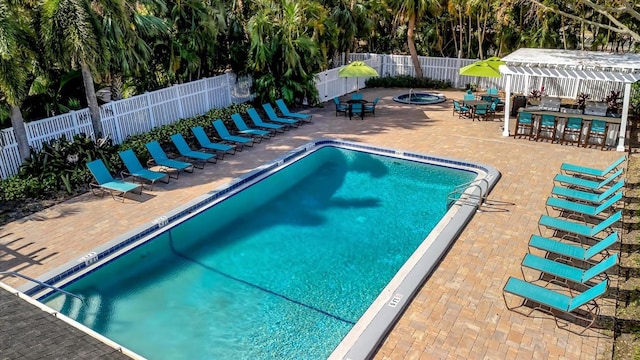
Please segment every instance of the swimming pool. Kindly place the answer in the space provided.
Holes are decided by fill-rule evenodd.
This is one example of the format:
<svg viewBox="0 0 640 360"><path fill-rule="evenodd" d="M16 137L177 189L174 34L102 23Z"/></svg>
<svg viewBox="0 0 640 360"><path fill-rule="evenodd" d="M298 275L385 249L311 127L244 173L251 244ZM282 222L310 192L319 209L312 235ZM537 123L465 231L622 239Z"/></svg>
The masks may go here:
<svg viewBox="0 0 640 360"><path fill-rule="evenodd" d="M60 296L45 300L51 306L131 349L151 358L265 358L326 358L343 339L333 355L353 357L363 345L370 353L379 339L372 343L368 330L384 331L375 319L399 312L411 297L411 291L400 290L407 280L422 282L426 274L414 274L407 264L418 265L423 258L435 257L434 265L442 254L430 251L435 247L445 247L431 229L436 228L438 234L457 233L460 229L448 229L441 219L444 214L447 224L458 214L465 214L466 204L447 212L446 197L454 186L482 176L493 184L499 175L495 170L481 165L332 140L322 140L304 146L238 180L226 187L184 206L135 234L88 255L80 267L55 276L70 284L64 288L86 297L86 306ZM96 261L118 251L125 254L98 268ZM426 171L434 181L430 188L423 187ZM151 335L149 330L168 329L163 335ZM415 257L416 250L426 246L429 252ZM425 166L422 162L436 162L437 166ZM423 273L424 266L413 266ZM469 207L466 217L476 209ZM128 301L135 295L139 302Z"/></svg>

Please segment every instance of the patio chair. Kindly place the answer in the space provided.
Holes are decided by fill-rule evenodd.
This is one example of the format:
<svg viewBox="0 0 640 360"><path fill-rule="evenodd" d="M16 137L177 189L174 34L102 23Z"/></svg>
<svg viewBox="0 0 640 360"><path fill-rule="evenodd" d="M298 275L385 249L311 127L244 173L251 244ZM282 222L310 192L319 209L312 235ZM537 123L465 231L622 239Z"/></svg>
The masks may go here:
<svg viewBox="0 0 640 360"><path fill-rule="evenodd" d="M612 246L619 240L619 236L618 232L613 232L605 238L596 242L591 246L586 248L581 246L569 244L569 243L536 235L532 235L529 241L529 247L559 255L565 258L574 259L580 261L586 261L591 259L598 254L604 254L608 255L608 249Z"/></svg>
<svg viewBox="0 0 640 360"><path fill-rule="evenodd" d="M143 167L138 158L132 149L129 149L118 153L123 162L127 170L120 173L122 177L130 176L133 177L134 181L137 180L141 182L148 181L151 185L149 190L152 190L154 183L159 180L169 184L169 175L166 173L150 170ZM162 180L166 178L166 182Z"/></svg>
<svg viewBox="0 0 640 360"><path fill-rule="evenodd" d="M276 99L276 104L283 116L291 118L299 119L306 122L311 122L312 116L311 114L307 114L301 113L291 112L288 108L286 104L283 99L278 99L277 101Z"/></svg>
<svg viewBox="0 0 640 360"><path fill-rule="evenodd" d="M264 122L258 113L254 108L247 109L247 113L255 126L261 129L265 129L270 131L272 130L275 132L280 132L282 133L290 127L285 125L266 123Z"/></svg>
<svg viewBox="0 0 640 360"><path fill-rule="evenodd" d="M457 100L453 100L453 105L454 105L452 114L458 113L459 114L459 118L466 117L470 117L471 115L469 107L461 105L459 101Z"/></svg>
<svg viewBox="0 0 640 360"><path fill-rule="evenodd" d="M611 226L622 219L622 211L617 211L617 212L605 219L594 225L590 224L584 224L575 222L561 218L558 218L545 215L541 216L538 222L539 226L543 226L553 230L557 230L589 238L596 239L596 236L602 232L611 232Z"/></svg>
<svg viewBox="0 0 640 360"><path fill-rule="evenodd" d="M178 179L180 171L184 171L188 172L193 173L195 167L190 163L168 158L168 157L160 145L156 140L145 144L145 145L152 158L152 163L160 167L162 171L166 171L171 178L171 172L175 172L175 178Z"/></svg>
<svg viewBox="0 0 640 360"><path fill-rule="evenodd" d="M477 105L476 105L473 111L472 121L474 121L476 117L480 120L482 117L485 121L490 114L489 109L489 105L487 104L479 104Z"/></svg>
<svg viewBox="0 0 640 360"><path fill-rule="evenodd" d="M487 93L491 95L498 95L498 89L494 87L487 89Z"/></svg>
<svg viewBox="0 0 640 360"><path fill-rule="evenodd" d="M533 117L530 112L520 111L517 118L516 123L514 137L520 136L527 135L529 139L533 139L533 131L534 127L533 122Z"/></svg>
<svg viewBox="0 0 640 360"><path fill-rule="evenodd" d="M571 316L578 320L585 321L586 325L580 333L582 333L591 327L595 322L599 313L599 307L595 300L605 294L608 287L608 280L606 279L594 286L579 294L572 296L537 285L514 277L510 277L505 285L503 292L503 297L507 308L512 311L532 302L536 304L527 315L530 315L533 311L538 310L544 312L553 316L557 326L563 328L568 328L568 324L561 324L554 310ZM524 299L519 306L509 306L505 293L508 293Z"/></svg>
<svg viewBox="0 0 640 360"><path fill-rule="evenodd" d="M98 195L93 190L101 190L101 196L104 196L104 192L109 192L113 199L115 200L117 195L121 197L123 202L127 193L138 190L140 195L142 191L142 186L137 184L113 178L113 177L104 163L101 159L98 159L87 163L87 166L95 181L89 184L91 191L94 195Z"/></svg>
<svg viewBox="0 0 640 360"><path fill-rule="evenodd" d="M606 168L604 169L597 169L569 163L563 163L561 166L561 171L582 175L586 175L596 177L604 177L608 174L613 171L624 162L625 162L627 158L626 154L615 161Z"/></svg>
<svg viewBox="0 0 640 360"><path fill-rule="evenodd" d="M493 97L490 95L481 95L480 98L481 101L484 101L488 103L492 103L493 101Z"/></svg>
<svg viewBox="0 0 640 360"><path fill-rule="evenodd" d="M593 217L599 216L613 207L617 202L621 200L624 192L620 191L602 203L596 206L583 203L584 202L576 202L552 196L547 199L546 206L551 207L555 209L569 212L583 216L586 215Z"/></svg>
<svg viewBox="0 0 640 360"><path fill-rule="evenodd" d="M216 119L212 123L218 134L221 139L228 142L233 143L237 147L238 151L242 151L244 145L252 147L254 142L253 138L231 135L221 119Z"/></svg>
<svg viewBox="0 0 640 360"><path fill-rule="evenodd" d="M474 101L475 99L475 94L474 94L471 92L466 92L463 97L463 101Z"/></svg>
<svg viewBox="0 0 640 360"><path fill-rule="evenodd" d="M559 196L566 198L584 202L589 202L595 204L601 204L606 201L612 196L619 190L623 188L626 180L622 179L602 193L598 193L590 191L586 191L570 188L559 186L554 186L552 190L552 195Z"/></svg>
<svg viewBox="0 0 640 360"><path fill-rule="evenodd" d="M562 132L560 143L564 144L568 142L571 143L575 143L579 146L581 142L582 138L583 127L582 118L574 117L569 117L566 122L564 128ZM572 139L575 138L575 140Z"/></svg>
<svg viewBox="0 0 640 360"><path fill-rule="evenodd" d="M363 100L363 94L361 93L355 92L357 93L353 93L351 97L352 100Z"/></svg>
<svg viewBox="0 0 640 360"><path fill-rule="evenodd" d="M556 135L557 119L555 115L543 114L540 119L535 139L537 141L540 139L549 139L553 143L556 139Z"/></svg>
<svg viewBox="0 0 640 360"><path fill-rule="evenodd" d="M217 152L216 157L221 160L223 160L225 154L228 153L232 155L235 154L235 147L227 144L223 144L212 142L207 135L202 126L198 126L191 129L195 137L199 144L203 149L212 150Z"/></svg>
<svg viewBox="0 0 640 360"><path fill-rule="evenodd" d="M349 119L351 120L353 116L360 116L363 121L365 112L364 109L364 105L361 103L352 103L351 105L350 103L349 114Z"/></svg>
<svg viewBox="0 0 640 360"><path fill-rule="evenodd" d="M598 262L590 265L587 269L584 269L567 264L531 254L526 254L521 264L522 268L523 278L525 273L524 268L532 269L551 276L555 278L552 282L560 281L570 281L577 284L588 286L587 284L596 277L603 275L608 279L605 272L618 264L618 254L613 254L602 259Z"/></svg>
<svg viewBox="0 0 640 360"><path fill-rule="evenodd" d="M339 113L343 113L346 117L349 109L349 105L345 103L341 103L338 97L334 97L333 100L335 104L336 110L336 115L337 117Z"/></svg>
<svg viewBox="0 0 640 360"><path fill-rule="evenodd" d="M283 118L278 116L273 108L270 103L264 103L266 104L262 104L262 106L266 113L269 120L273 122L278 123L285 124L291 126L295 126L297 127L302 123L298 121L293 119L289 119Z"/></svg>
<svg viewBox="0 0 640 360"><path fill-rule="evenodd" d="M231 115L231 118L238 130L238 133L251 136L260 141L264 138L268 136L269 137L275 136L275 131L270 131L258 129L250 128L248 126L244 121L242 117L239 113L235 113Z"/></svg>
<svg viewBox="0 0 640 360"><path fill-rule="evenodd" d="M584 146L586 147L590 145L590 140L596 140L596 143L601 142L601 149L604 149L606 145L606 141L608 130L608 123L603 120L591 120L588 131L585 139Z"/></svg>
<svg viewBox="0 0 640 360"><path fill-rule="evenodd" d="M366 102L364 105L364 112L367 113L371 113L375 118L375 108L380 99L379 97L376 97L373 101L371 105L368 105Z"/></svg>
<svg viewBox="0 0 640 360"><path fill-rule="evenodd" d="M557 174L554 178L554 182L560 183L574 187L578 187L590 190L598 190L608 185L612 182L617 178L623 174L624 169L619 169L614 173L613 173L604 179L600 181L595 181L575 176L564 174Z"/></svg>
<svg viewBox="0 0 640 360"><path fill-rule="evenodd" d="M198 168L203 169L205 164L208 162L216 163L217 161L215 154L192 150L184 138L181 134L174 134L170 136L170 137L176 148L182 157L188 160L192 161L195 167L198 167L196 163L201 162L201 166Z"/></svg>

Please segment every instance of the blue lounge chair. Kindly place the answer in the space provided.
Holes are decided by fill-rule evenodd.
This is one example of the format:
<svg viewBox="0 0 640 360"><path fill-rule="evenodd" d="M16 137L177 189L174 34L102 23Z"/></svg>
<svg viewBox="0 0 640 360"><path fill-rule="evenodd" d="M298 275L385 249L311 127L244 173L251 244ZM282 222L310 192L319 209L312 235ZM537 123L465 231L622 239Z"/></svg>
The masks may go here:
<svg viewBox="0 0 640 360"><path fill-rule="evenodd" d="M341 103L338 97L334 97L333 100L335 104L336 110L336 115L337 117L339 113L343 113L345 117L347 114L349 109L349 105L344 103Z"/></svg>
<svg viewBox="0 0 640 360"><path fill-rule="evenodd" d="M579 190L560 186L554 186L552 190L553 195L576 200L579 201L590 202L596 204L600 204L606 201L609 197L613 195L619 190L623 188L626 180L622 179L602 193L595 193L595 192Z"/></svg>
<svg viewBox="0 0 640 360"><path fill-rule="evenodd" d="M154 183L159 180L167 183L169 182L169 178L168 174L147 169L143 167L135 153L130 149L118 153L128 171L122 171L120 175L124 178L126 176L132 176L134 180L138 179L141 183L144 181L148 181L151 183L150 190L152 190ZM162 180L166 178L166 182Z"/></svg>
<svg viewBox="0 0 640 360"><path fill-rule="evenodd" d="M576 214L592 216L593 217L598 216L610 209L613 205L622 199L623 195L622 190L599 205L595 206L583 203L579 203L565 199L554 197L549 197L547 200L546 205L558 210L568 211Z"/></svg>
<svg viewBox="0 0 640 360"><path fill-rule="evenodd" d="M298 127L300 124L300 122L296 120L283 118L278 116L273 108L270 103L264 103L266 104L262 104L262 106L266 113L269 120L276 123L285 124L290 126L294 126Z"/></svg>
<svg viewBox="0 0 640 360"><path fill-rule="evenodd" d="M217 152L217 158L223 161L224 154L228 153L232 155L235 154L235 147L227 144L223 144L215 143L211 141L202 127L198 126L191 129L199 144L203 149L212 150Z"/></svg>
<svg viewBox="0 0 640 360"><path fill-rule="evenodd" d="M268 136L270 137L275 135L275 131L270 131L258 129L249 128L247 124L244 121L240 114L235 113L231 115L231 118L237 128L239 133L242 134L251 136L260 140Z"/></svg>
<svg viewBox="0 0 640 360"><path fill-rule="evenodd" d="M216 156L215 154L192 150L184 138L181 134L175 134L170 136L171 139L181 156L191 161L197 167L196 163L201 162L202 165L198 168L204 168L205 163L208 162L216 163Z"/></svg>
<svg viewBox="0 0 640 360"><path fill-rule="evenodd" d="M166 171L171 177L171 172L175 172L175 178L178 179L180 171L186 171L192 173L193 171L193 164L186 162L181 161L168 158L168 157L160 145L156 140L151 142L145 144L145 145L151 156L154 164L160 167L162 171Z"/></svg>
<svg viewBox="0 0 640 360"><path fill-rule="evenodd" d="M622 211L618 211L595 225L579 223L560 218L550 217L552 216L542 215L539 220L539 226L543 226L555 230L565 231L565 232L582 236L589 238L595 238L600 233L604 231L610 231L611 226L622 219Z"/></svg>
<svg viewBox="0 0 640 360"><path fill-rule="evenodd" d="M364 109L365 113L371 113L375 118L375 108L380 99L379 97L376 97L373 101L371 105L367 105L369 104L367 103L364 104Z"/></svg>
<svg viewBox="0 0 640 360"><path fill-rule="evenodd" d="M262 129L271 130L282 133L290 127L288 126L277 124L268 123L264 122L258 113L254 108L247 109L247 113L255 126Z"/></svg>
<svg viewBox="0 0 640 360"><path fill-rule="evenodd" d="M568 163L563 163L561 166L561 171L596 177L600 177L602 178L606 176L611 172L615 170L619 166L627 159L626 155L621 157L617 160L604 169L598 169L581 166Z"/></svg>
<svg viewBox="0 0 640 360"><path fill-rule="evenodd" d="M618 264L618 254L611 255L594 264L587 269L583 269L549 259L530 254L526 254L521 267L532 269L544 273L563 280L568 280L577 284L586 285L597 276L602 275L606 276L606 271ZM524 269L523 274L524 277Z"/></svg>
<svg viewBox="0 0 640 360"><path fill-rule="evenodd" d="M102 160L98 159L87 163L87 167L92 174L96 182L96 183L91 182L89 185L92 192L95 195L94 189L100 189L103 197L105 192L109 192L115 201L116 194L121 197L123 202L127 193L132 191L139 190L139 194L141 194L142 186L137 184L116 179L115 180Z"/></svg>
<svg viewBox="0 0 640 360"><path fill-rule="evenodd" d="M531 283L516 278L510 277L505 285L503 292L503 297L506 305L509 310L514 310L525 305L530 301L537 304L529 313L538 310L551 314L559 327L567 328L569 324L559 324L557 315L551 310L556 310L574 317L580 320L586 321L586 325L580 333L582 333L593 325L599 313L599 307L595 300L605 294L608 286L608 280L604 280L596 285L575 296L571 296ZM525 299L519 306L509 306L506 296L506 292ZM584 316L580 310L584 308L586 312Z"/></svg>
<svg viewBox="0 0 640 360"><path fill-rule="evenodd" d="M618 232L613 232L604 239L598 241L591 246L587 248L548 238L537 235L532 235L529 241L529 247L560 255L560 256L581 261L586 261L591 259L598 254L608 254L607 250L619 240L619 236Z"/></svg>
<svg viewBox="0 0 640 360"><path fill-rule="evenodd" d="M573 176L565 174L558 174L554 177L554 181L567 185L574 186L591 190L598 190L606 186L617 178L622 175L624 169L619 169L614 173L610 174L609 176L604 179L600 181L595 181L587 179L580 177Z"/></svg>
<svg viewBox="0 0 640 360"><path fill-rule="evenodd" d="M243 145L250 146L253 146L254 138L231 135L221 119L217 119L212 122L214 127L218 133L218 134L222 140L233 143L237 146L239 151L243 151L242 150Z"/></svg>
<svg viewBox="0 0 640 360"><path fill-rule="evenodd" d="M299 119L306 122L311 122L312 116L311 114L308 114L291 112L288 108L286 104L282 99L278 99L277 101L276 99L276 104L283 116L291 118Z"/></svg>

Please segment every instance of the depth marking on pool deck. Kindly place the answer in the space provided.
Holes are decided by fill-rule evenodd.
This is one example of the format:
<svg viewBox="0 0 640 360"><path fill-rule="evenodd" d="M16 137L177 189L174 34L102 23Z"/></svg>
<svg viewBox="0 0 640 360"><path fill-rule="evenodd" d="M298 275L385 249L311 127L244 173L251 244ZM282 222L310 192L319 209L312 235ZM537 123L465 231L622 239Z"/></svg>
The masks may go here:
<svg viewBox="0 0 640 360"><path fill-rule="evenodd" d="M83 256L78 259L78 263L84 263L86 267L98 261L97 253L95 252L91 252Z"/></svg>
<svg viewBox="0 0 640 360"><path fill-rule="evenodd" d="M388 304L389 307L395 308L400 302L403 297L403 294L398 294L400 293L396 294L395 294Z"/></svg>

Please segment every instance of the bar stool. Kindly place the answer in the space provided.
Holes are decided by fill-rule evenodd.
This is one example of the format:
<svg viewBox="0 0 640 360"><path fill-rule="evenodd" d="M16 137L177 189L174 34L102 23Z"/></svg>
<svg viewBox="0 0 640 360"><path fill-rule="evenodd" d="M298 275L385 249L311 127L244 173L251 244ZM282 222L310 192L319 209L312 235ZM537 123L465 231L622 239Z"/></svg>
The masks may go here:
<svg viewBox="0 0 640 360"><path fill-rule="evenodd" d="M572 143L576 143L579 147L582 137L582 129L583 125L582 122L582 118L574 117L569 117L566 122L565 126L563 130L561 140L561 145L567 142ZM567 139L567 136L575 136L575 140L572 138Z"/></svg>
<svg viewBox="0 0 640 360"><path fill-rule="evenodd" d="M532 114L524 111L520 111L517 118L515 130L514 137L519 136L527 135L530 140L533 135L533 121Z"/></svg>
<svg viewBox="0 0 640 360"><path fill-rule="evenodd" d="M557 122L556 115L544 114L541 117L538 127L536 136L535 140L538 141L538 139L549 139L553 143L555 140L555 135Z"/></svg>
<svg viewBox="0 0 640 360"><path fill-rule="evenodd" d="M608 131L608 123L603 120L592 120L589 127L585 141L584 146L587 147L591 139L595 139L597 144L597 140L602 140L601 149L604 149L606 145L606 139Z"/></svg>

